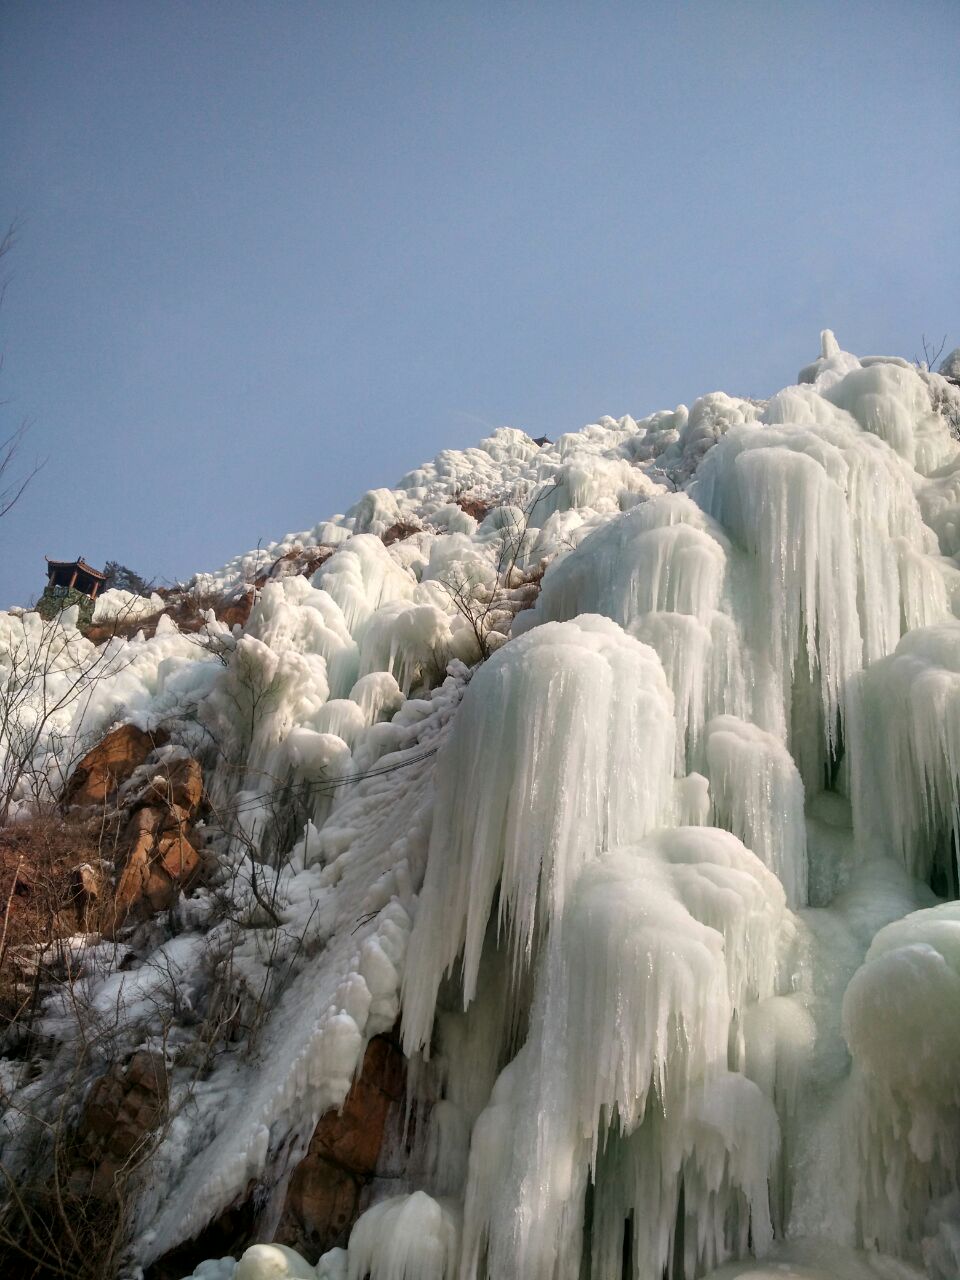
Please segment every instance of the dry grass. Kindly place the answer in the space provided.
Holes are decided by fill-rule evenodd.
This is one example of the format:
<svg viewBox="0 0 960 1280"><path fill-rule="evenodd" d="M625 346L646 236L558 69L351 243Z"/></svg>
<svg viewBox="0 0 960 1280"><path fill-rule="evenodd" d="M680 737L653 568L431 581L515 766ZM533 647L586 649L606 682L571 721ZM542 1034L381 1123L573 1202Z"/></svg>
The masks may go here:
<svg viewBox="0 0 960 1280"><path fill-rule="evenodd" d="M29 1033L46 982L45 971L55 960L58 942L80 932L99 932L106 928L113 914L111 877L102 862L112 851L117 836L116 823L99 818L93 820L50 815L0 829L0 1038L10 1043Z"/></svg>

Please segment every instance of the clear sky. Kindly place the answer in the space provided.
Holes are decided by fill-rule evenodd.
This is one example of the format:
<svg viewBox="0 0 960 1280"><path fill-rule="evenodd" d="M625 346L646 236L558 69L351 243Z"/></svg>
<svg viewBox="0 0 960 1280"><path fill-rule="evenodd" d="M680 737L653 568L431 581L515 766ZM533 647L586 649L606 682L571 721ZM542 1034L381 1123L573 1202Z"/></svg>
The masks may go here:
<svg viewBox="0 0 960 1280"><path fill-rule="evenodd" d="M195 1L4 0L0 14L0 225L21 221L0 323L4 432L31 419L29 452L47 463L0 529L0 606L33 599L44 584L43 556L119 560L157 581L180 578L339 511L446 447L465 447L502 423L553 436L608 413L642 415L715 389L762 396L792 381L828 325L849 350L915 355L924 333L960 346L960 8L955 0L566 3L493 0Z"/></svg>

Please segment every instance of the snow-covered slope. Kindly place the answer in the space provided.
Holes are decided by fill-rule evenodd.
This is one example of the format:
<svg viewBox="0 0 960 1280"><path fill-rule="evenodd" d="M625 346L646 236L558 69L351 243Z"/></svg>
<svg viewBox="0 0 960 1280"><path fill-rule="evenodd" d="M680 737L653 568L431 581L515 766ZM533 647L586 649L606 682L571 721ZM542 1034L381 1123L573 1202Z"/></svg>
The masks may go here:
<svg viewBox="0 0 960 1280"><path fill-rule="evenodd" d="M123 1010L117 1041L162 1049L171 1068L171 1119L137 1202L131 1266L161 1257L254 1187L264 1232L322 1112L343 1101L369 1038L400 1021L422 1148L355 1226L348 1245L308 1268L262 1251L235 1268L237 1280L277 1274L404 1280L606 1280L746 1276L953 1279L960 1273L960 910L955 846L960 832L960 448L952 432L960 397L949 381L898 359L844 354L829 332L797 383L763 403L716 394L642 420L607 418L545 446L504 428L472 450L447 453L328 521L196 578L204 598L261 582L245 627L208 621L196 636L162 618L155 635L91 645L64 614L54 646L36 614L0 615L0 671L49 646L33 681L63 700L32 745L30 777L57 778L82 747L122 720L166 730L207 764L212 865L206 886L179 902L173 927L137 935L121 969L114 946L81 946L79 985L91 1007ZM34 1108L72 1059L76 1021L52 998L44 1019L53 1047L44 1083L4 1076ZM224 954L249 1003L245 1034L206 1053ZM23 814L44 795L24 783L13 796ZM196 1273L233 1277L230 1260Z"/></svg>

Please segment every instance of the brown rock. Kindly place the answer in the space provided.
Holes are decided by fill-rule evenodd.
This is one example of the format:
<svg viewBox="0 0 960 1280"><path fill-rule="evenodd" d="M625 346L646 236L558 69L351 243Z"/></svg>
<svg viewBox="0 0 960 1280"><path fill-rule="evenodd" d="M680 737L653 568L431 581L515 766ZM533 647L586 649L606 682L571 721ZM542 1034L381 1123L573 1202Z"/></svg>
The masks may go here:
<svg viewBox="0 0 960 1280"><path fill-rule="evenodd" d="M362 1078L355 1082L340 1113L330 1112L321 1118L310 1145L310 1152L332 1162L353 1173L370 1176L375 1170L387 1117L392 1100L374 1085Z"/></svg>
<svg viewBox="0 0 960 1280"><path fill-rule="evenodd" d="M181 890L189 886L199 869L200 857L187 835L189 820L184 810L172 805L168 808L144 807L134 812L123 835L120 856L122 868L115 892L116 919L118 924L134 919L143 919L156 912L172 906Z"/></svg>
<svg viewBox="0 0 960 1280"><path fill-rule="evenodd" d="M191 817L198 811L203 794L203 774L200 764L191 757L181 757L168 763L162 762L157 769L156 775L142 796L148 805L171 804L183 810Z"/></svg>
<svg viewBox="0 0 960 1280"><path fill-rule="evenodd" d="M308 1253L318 1253L344 1242L359 1212L361 1192L376 1170L391 1106L402 1098L404 1087L404 1060L398 1047L390 1037L378 1036L369 1042L361 1071L339 1112L331 1110L320 1119L305 1156L292 1175L276 1239Z"/></svg>
<svg viewBox="0 0 960 1280"><path fill-rule="evenodd" d="M146 733L131 724L126 724L113 731L83 757L74 770L65 787L62 799L64 804L81 805L103 805L146 759L162 740L158 735Z"/></svg>
<svg viewBox="0 0 960 1280"><path fill-rule="evenodd" d="M314 1153L356 1174L366 1177L373 1175L376 1168L389 1109L403 1094L403 1058L392 1042L382 1037L376 1037L368 1046L361 1073L348 1094L341 1110L327 1112L318 1123L308 1153Z"/></svg>
<svg viewBox="0 0 960 1280"><path fill-rule="evenodd" d="M358 1213L362 1183L347 1171L318 1157L303 1160L290 1179L283 1220L277 1239L294 1247L315 1245L311 1252L316 1252L315 1240L323 1240L323 1249L345 1242Z"/></svg>
<svg viewBox="0 0 960 1280"><path fill-rule="evenodd" d="M246 625L251 612L255 596L255 592L251 589L238 599L218 602L214 607L216 618L232 628L238 624L242 627Z"/></svg>
<svg viewBox="0 0 960 1280"><path fill-rule="evenodd" d="M398 521L381 534L381 539L386 547L422 531L420 525L402 521Z"/></svg>
<svg viewBox="0 0 960 1280"><path fill-rule="evenodd" d="M116 1066L98 1080L91 1091L79 1126L94 1194L108 1193L116 1174L134 1153L138 1152L147 1144L150 1135L161 1123L165 1114L168 1095L167 1073L161 1056L139 1050L125 1067Z"/></svg>

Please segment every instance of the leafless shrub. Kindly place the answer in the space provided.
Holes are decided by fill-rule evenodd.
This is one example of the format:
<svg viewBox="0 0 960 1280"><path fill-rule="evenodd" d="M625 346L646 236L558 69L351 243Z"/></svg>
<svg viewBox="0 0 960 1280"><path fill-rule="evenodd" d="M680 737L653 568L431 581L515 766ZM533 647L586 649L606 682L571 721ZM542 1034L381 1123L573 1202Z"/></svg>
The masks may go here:
<svg viewBox="0 0 960 1280"><path fill-rule="evenodd" d="M0 829L7 824L15 799L27 798L36 814L52 808L75 764L92 744L89 735L60 727L68 715L72 726L80 725L103 679L116 677L134 659L109 642L124 637L136 602L132 603L103 625L107 634L93 647L81 633L63 624L61 615L46 620L32 610L7 626L5 645L0 645Z"/></svg>
<svg viewBox="0 0 960 1280"><path fill-rule="evenodd" d="M933 342L928 340L923 333L922 338L922 348L923 354L922 358L915 354L914 363L918 368L927 371L932 371L942 355L946 344L946 334L942 339L938 347Z"/></svg>
<svg viewBox="0 0 960 1280"><path fill-rule="evenodd" d="M514 615L524 604L510 595L520 584L521 575L518 568L526 552L528 536L535 508L557 487L557 483L541 490L532 501L517 511L505 507L506 516L498 533L492 572L489 577L483 569L454 568L439 578L440 584L447 593L457 611L471 628L482 661L490 655L490 635L503 614ZM528 580L532 583L538 582L541 574L538 568Z"/></svg>

